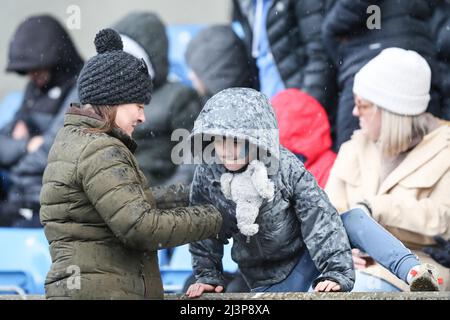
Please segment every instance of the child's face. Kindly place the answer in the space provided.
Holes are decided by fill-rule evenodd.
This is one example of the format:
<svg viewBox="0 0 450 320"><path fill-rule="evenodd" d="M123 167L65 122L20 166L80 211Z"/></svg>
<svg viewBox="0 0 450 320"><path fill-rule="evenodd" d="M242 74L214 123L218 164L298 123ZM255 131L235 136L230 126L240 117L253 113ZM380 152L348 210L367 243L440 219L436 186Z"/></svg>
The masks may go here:
<svg viewBox="0 0 450 320"><path fill-rule="evenodd" d="M239 170L245 166L249 161L248 157L245 150L245 141L233 141L233 139L220 138L214 141L214 146L216 154L219 159L226 168L231 171L235 171Z"/></svg>

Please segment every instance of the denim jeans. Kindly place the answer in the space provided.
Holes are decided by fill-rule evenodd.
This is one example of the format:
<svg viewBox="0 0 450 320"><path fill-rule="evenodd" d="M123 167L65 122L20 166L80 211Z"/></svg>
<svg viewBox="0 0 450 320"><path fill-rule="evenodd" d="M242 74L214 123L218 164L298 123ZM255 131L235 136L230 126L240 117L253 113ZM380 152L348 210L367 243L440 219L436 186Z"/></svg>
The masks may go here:
<svg viewBox="0 0 450 320"><path fill-rule="evenodd" d="M377 262L389 270L399 278L406 281L407 275L410 269L415 266L420 264L418 258L397 239L393 236L373 219L360 209L353 209L342 214L341 217L349 239L352 248L357 248L368 254ZM320 274L310 256L306 248L305 248L297 264L285 280L272 285L260 287L252 289L252 292L307 292L311 284ZM358 271L356 291L381 291L378 289L389 291L398 291L398 289L384 281L366 274L361 275ZM381 281L374 285L377 280Z"/></svg>
<svg viewBox="0 0 450 320"><path fill-rule="evenodd" d="M298 262L294 268L288 276L282 281L278 283L272 285L259 287L252 289L252 292L307 292L311 285L314 279L318 277L320 273L313 262L307 249L305 248Z"/></svg>
<svg viewBox="0 0 450 320"><path fill-rule="evenodd" d="M382 279L360 271L356 270L355 275L356 275L354 287L352 292L397 292L401 290L388 282Z"/></svg>

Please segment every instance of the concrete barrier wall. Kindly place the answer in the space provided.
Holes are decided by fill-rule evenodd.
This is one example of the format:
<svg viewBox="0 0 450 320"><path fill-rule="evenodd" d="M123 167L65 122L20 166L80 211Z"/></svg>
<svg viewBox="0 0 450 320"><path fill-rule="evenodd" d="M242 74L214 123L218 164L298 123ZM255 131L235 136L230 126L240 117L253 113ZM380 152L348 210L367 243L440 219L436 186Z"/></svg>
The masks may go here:
<svg viewBox="0 0 450 320"><path fill-rule="evenodd" d="M197 300L450 300L450 292L400 292L396 293L382 292L373 292L369 293L365 292L351 293L239 293L217 294L205 294ZM164 299L171 300L190 300L183 294L166 294ZM19 295L0 295L0 300L18 300L22 299ZM26 298L30 300L44 300L45 296L35 295L26 296Z"/></svg>

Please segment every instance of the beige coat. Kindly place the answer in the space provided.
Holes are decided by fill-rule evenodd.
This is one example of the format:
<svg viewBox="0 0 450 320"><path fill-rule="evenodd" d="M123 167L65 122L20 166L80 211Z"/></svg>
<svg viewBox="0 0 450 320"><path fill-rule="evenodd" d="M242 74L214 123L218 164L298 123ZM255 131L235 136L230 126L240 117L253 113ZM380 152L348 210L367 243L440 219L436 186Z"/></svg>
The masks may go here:
<svg viewBox="0 0 450 320"><path fill-rule="evenodd" d="M380 183L380 154L376 145L364 136L361 131L356 131L351 140L343 144L333 167L325 190L338 211L342 213L353 207L358 201L367 200L371 204L373 217L419 256L422 262L430 262L440 267L440 274L443 278L446 290L450 290L450 270L438 264L420 251L424 246L436 244L431 237L438 234L450 239L450 127L443 124L426 136L388 176ZM400 288L407 290L407 285L381 266L377 265L366 269L368 273L380 276Z"/></svg>

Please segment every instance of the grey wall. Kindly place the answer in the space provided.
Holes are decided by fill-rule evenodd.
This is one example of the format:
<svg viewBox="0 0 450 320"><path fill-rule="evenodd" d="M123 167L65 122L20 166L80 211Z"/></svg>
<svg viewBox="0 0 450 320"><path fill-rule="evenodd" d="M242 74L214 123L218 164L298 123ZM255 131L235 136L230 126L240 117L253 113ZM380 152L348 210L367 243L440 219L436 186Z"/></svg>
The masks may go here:
<svg viewBox="0 0 450 320"><path fill-rule="evenodd" d="M0 19L2 27L0 31L0 101L7 92L14 90L22 90L25 84L25 78L5 72L9 42L17 26L29 15L45 13L49 13L58 18L67 28L67 24L74 21L71 17L71 12L67 13L69 6L74 5L80 9L80 29L73 28L68 30L83 58L87 58L95 53L92 41L97 31L102 28L110 25L131 11L138 10L148 10L157 12L166 24L213 23L223 23L229 20L231 5L231 0L55 0L1 0L0 5Z"/></svg>

